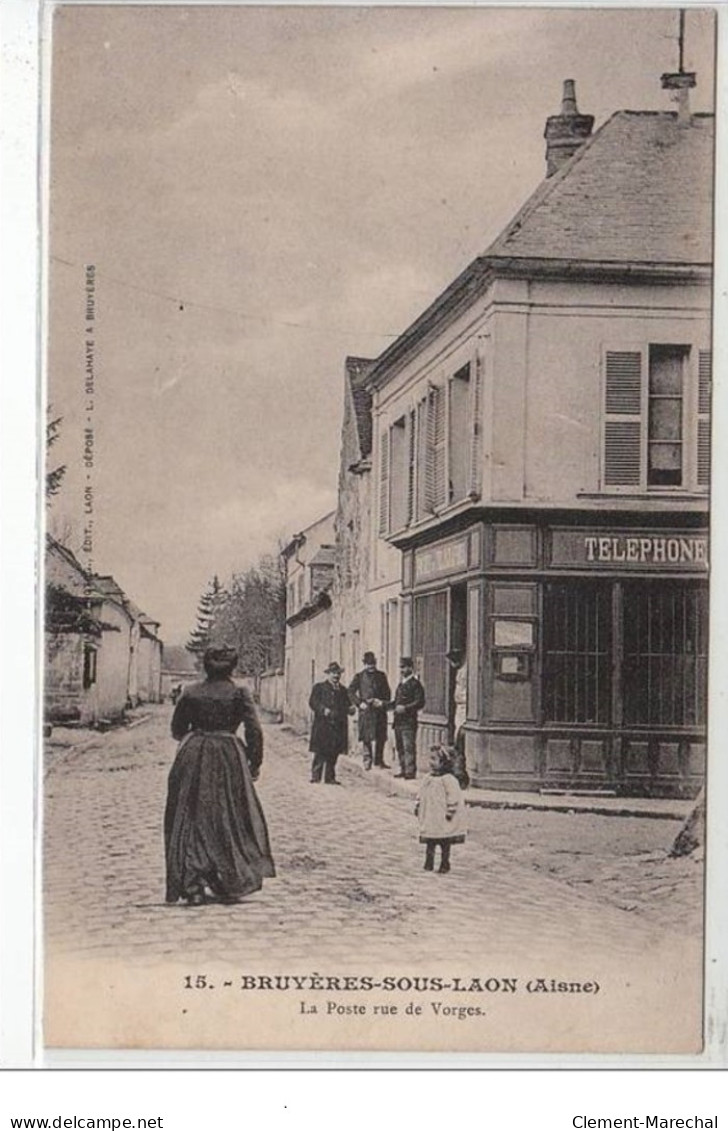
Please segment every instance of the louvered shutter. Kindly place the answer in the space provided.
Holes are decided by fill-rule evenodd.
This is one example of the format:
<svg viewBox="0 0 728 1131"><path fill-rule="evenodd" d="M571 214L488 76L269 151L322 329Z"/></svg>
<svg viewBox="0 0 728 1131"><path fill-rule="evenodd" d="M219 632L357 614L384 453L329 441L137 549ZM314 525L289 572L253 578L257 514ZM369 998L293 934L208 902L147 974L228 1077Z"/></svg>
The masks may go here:
<svg viewBox="0 0 728 1131"><path fill-rule="evenodd" d="M604 485L608 487L639 487L642 482L642 354L638 351L607 351L605 359L605 401L603 466L604 470Z"/></svg>
<svg viewBox="0 0 728 1131"><path fill-rule="evenodd" d="M471 426L468 492L471 498L479 498L482 491L482 471L483 451L482 438L483 432L482 409L483 359L479 353L475 358L472 369L471 390Z"/></svg>
<svg viewBox="0 0 728 1131"><path fill-rule="evenodd" d="M389 492L390 444L390 433L388 429L381 433L380 444L380 467L379 490L379 535L386 535L389 530Z"/></svg>
<svg viewBox="0 0 728 1131"><path fill-rule="evenodd" d="M435 485L434 437L435 429L434 421L435 415L434 399L436 391L432 388L428 394L426 405L426 436L423 465L425 483L424 496L425 512L431 512L434 507Z"/></svg>
<svg viewBox="0 0 728 1131"><path fill-rule="evenodd" d="M412 410L408 413L407 422L408 433L407 480L407 494L406 522L409 526L414 519L415 509L416 452L416 427L417 423L416 410Z"/></svg>
<svg viewBox="0 0 728 1131"><path fill-rule="evenodd" d="M712 371L712 354L710 350L700 350L698 357L698 401L697 466L697 482L700 487L709 487L710 479L711 445L711 423L710 418Z"/></svg>
<svg viewBox="0 0 728 1131"><path fill-rule="evenodd" d="M427 508L431 511L444 504L446 500L446 439L445 392L443 388L438 386L431 389L428 399L428 436L426 466L426 486Z"/></svg>

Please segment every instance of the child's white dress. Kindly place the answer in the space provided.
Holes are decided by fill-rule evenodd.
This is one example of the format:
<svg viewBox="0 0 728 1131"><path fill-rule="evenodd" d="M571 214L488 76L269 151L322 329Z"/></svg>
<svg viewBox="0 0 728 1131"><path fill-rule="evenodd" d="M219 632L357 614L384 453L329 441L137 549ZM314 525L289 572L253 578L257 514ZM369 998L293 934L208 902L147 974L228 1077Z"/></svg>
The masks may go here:
<svg viewBox="0 0 728 1131"><path fill-rule="evenodd" d="M419 792L417 809L420 831L420 842L426 843L430 841L448 841L452 843L464 843L467 830L465 805L463 793L457 780L451 772L441 775L428 775L422 781Z"/></svg>

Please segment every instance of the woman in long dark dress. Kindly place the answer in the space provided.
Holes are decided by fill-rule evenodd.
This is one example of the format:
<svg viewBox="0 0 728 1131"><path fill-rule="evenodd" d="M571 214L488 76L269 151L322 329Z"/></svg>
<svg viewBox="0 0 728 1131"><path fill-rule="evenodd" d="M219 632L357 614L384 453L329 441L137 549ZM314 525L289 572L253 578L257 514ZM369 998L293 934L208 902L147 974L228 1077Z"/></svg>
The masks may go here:
<svg viewBox="0 0 728 1131"><path fill-rule="evenodd" d="M220 902L236 902L262 887L263 878L275 876L265 818L253 784L259 772L263 756L263 737L250 692L230 679L237 662L237 654L230 648L216 648L205 651L204 662L207 679L188 685L177 702L171 724L173 738L181 741L169 777L165 817L166 899L170 904L182 899L195 906L206 902L208 890ZM244 743L235 733L242 722L244 729Z"/></svg>

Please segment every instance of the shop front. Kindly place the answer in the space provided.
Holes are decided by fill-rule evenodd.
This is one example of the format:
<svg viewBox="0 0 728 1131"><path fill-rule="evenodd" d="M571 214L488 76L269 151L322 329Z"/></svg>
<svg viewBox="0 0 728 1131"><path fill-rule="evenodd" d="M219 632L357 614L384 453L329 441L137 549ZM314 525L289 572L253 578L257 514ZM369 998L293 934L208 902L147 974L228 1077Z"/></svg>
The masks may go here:
<svg viewBox="0 0 728 1131"><path fill-rule="evenodd" d="M698 791L704 775L707 696L708 536L692 515L666 526L623 521L596 525L593 515L581 522L479 522L443 540L409 548L403 555L403 648L412 652L428 695L420 739L421 758L430 744L451 739L454 674L446 654L455 647L466 654L468 695L465 749L474 786L512 790L565 790L640 795L692 795Z"/></svg>

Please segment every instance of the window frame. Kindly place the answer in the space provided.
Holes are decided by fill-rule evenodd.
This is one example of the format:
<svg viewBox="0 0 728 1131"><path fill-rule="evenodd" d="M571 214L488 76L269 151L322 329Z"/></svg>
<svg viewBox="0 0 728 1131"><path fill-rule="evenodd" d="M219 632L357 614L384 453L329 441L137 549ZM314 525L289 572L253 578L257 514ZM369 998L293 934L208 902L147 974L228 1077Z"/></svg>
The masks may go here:
<svg viewBox="0 0 728 1131"><path fill-rule="evenodd" d="M710 430L710 411L700 411L700 372L703 359L707 356L709 369L712 359L711 346L702 339L688 336L655 335L647 339L626 339L603 342L601 350L599 477L599 493L614 495L647 495L653 497L708 493L709 483L699 482L698 451L698 435L700 422ZM682 452L682 480L680 484L652 484L648 483L650 382L650 347L672 347L686 350L683 375L681 444ZM639 422L639 482L632 484L607 483L607 441L608 425L618 421L629 423ZM607 408L607 368L609 355L621 353L640 354L640 414L632 412L608 413Z"/></svg>

